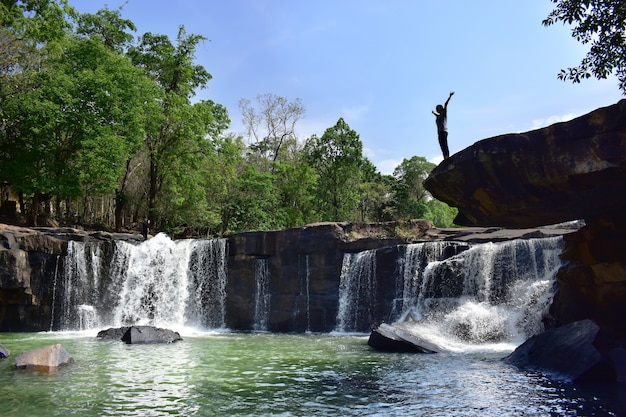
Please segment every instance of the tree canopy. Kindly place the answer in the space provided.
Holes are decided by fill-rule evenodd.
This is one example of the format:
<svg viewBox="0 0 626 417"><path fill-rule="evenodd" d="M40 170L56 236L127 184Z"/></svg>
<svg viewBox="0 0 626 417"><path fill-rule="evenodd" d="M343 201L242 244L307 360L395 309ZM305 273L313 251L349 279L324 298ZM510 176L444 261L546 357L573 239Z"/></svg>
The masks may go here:
<svg viewBox="0 0 626 417"><path fill-rule="evenodd" d="M13 203L16 221L35 225L43 221L69 225L93 225L121 230L137 228L147 216L154 232L165 231L176 236L204 236L246 231L295 227L319 221L385 221L430 215L441 226L450 226L454 210L428 196L421 183L434 166L419 156L405 160L392 175L382 175L364 155L360 136L342 117L321 136L298 137L297 125L306 113L303 102L269 93L257 95L255 103L243 98L238 105L247 135L241 136L227 131L231 120L226 107L209 99L196 99L197 93L208 85L212 77L208 70L196 62L196 49L206 39L200 34L188 34L182 25L174 40L163 34L145 33L137 37L135 24L122 16L123 9L103 9L93 14L79 14L63 0L0 1L0 218Z"/></svg>
<svg viewBox="0 0 626 417"><path fill-rule="evenodd" d="M584 44L590 44L590 48L586 55L578 66L561 70L557 77L563 80L569 80L578 83L583 79L593 76L598 79L605 79L616 73L621 91L626 95L626 3L622 0L551 0L557 7L541 22L547 27L560 21L574 26L572 30L572 35L575 39Z"/></svg>

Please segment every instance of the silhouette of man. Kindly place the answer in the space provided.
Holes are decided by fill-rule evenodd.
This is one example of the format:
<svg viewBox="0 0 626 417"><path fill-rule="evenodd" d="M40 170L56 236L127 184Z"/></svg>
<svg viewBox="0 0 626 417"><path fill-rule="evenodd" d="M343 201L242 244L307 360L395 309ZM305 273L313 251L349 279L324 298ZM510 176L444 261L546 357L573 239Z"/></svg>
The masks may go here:
<svg viewBox="0 0 626 417"><path fill-rule="evenodd" d="M144 240L147 240L148 239L150 223L149 219L146 217L144 217L142 224L142 234L144 238Z"/></svg>
<svg viewBox="0 0 626 417"><path fill-rule="evenodd" d="M448 135L447 126L447 106L453 94L454 96L454 91L451 91L448 97L443 106L439 103L436 107L436 111L432 111L432 114L435 115L438 134L439 143L445 160L449 158L449 151L447 139Z"/></svg>

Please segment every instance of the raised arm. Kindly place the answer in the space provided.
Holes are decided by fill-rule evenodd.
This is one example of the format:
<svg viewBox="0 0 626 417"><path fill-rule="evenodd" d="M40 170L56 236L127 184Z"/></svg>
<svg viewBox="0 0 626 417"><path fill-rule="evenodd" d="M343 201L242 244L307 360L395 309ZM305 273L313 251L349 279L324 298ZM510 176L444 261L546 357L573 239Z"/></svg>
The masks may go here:
<svg viewBox="0 0 626 417"><path fill-rule="evenodd" d="M454 94L454 91L451 91L448 98L447 99L444 105L444 109L445 107L447 110L447 106L451 98Z"/></svg>

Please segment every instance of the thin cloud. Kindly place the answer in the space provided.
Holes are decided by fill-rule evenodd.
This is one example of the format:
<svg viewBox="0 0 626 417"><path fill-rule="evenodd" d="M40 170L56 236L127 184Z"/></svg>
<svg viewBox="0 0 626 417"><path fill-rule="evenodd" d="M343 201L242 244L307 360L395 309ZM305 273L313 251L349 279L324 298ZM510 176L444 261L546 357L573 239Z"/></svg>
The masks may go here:
<svg viewBox="0 0 626 417"><path fill-rule="evenodd" d="M532 128L537 129L549 126L556 123L569 121L575 118L577 116L572 113L568 113L563 115L552 115L547 118L543 119L536 119L532 121Z"/></svg>

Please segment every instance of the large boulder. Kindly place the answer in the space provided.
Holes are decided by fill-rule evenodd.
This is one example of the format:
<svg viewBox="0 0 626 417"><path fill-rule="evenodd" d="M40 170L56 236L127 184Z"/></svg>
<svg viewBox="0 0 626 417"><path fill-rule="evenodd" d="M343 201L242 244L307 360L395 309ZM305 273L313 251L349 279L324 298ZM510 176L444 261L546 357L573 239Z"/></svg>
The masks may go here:
<svg viewBox="0 0 626 417"><path fill-rule="evenodd" d="M168 329L157 328L153 326L132 326L126 330L121 340L128 344L148 344L169 343L173 343L182 340L182 338L179 333Z"/></svg>
<svg viewBox="0 0 626 417"><path fill-rule="evenodd" d="M172 343L183 340L179 333L169 329L158 328L153 326L124 326L126 327L112 328L100 331L97 335L98 338L105 340L114 340L123 341L128 344L149 344Z"/></svg>
<svg viewBox="0 0 626 417"><path fill-rule="evenodd" d="M610 380L614 382L617 378L617 372L611 361L604 357L594 345L596 341L600 327L590 320L581 320L543 333L532 337L517 348L512 354L505 358L505 362L523 369L538 370L550 373L557 377L570 381ZM620 356L620 352L616 352L616 356Z"/></svg>
<svg viewBox="0 0 626 417"><path fill-rule="evenodd" d="M626 100L601 108L573 120L552 125L548 127L523 133L507 134L482 140L446 159L433 170L425 182L426 188L434 197L460 209L455 223L467 226L496 226L514 228L533 227L601 216L610 212L618 214L626 210Z"/></svg>
<svg viewBox="0 0 626 417"><path fill-rule="evenodd" d="M436 353L445 349L421 337L408 329L399 323L389 324L383 323L371 332L368 341L368 345L374 349L380 351L388 352L425 353Z"/></svg>
<svg viewBox="0 0 626 417"><path fill-rule="evenodd" d="M61 366L74 363L74 360L70 354L65 350L61 344L55 344L24 352L15 359L15 366L19 369L31 369L43 372L54 372Z"/></svg>
<svg viewBox="0 0 626 417"><path fill-rule="evenodd" d="M114 328L109 328L104 330L98 331L97 338L104 340L111 340L120 341L125 334L129 330L129 325L124 327Z"/></svg>

